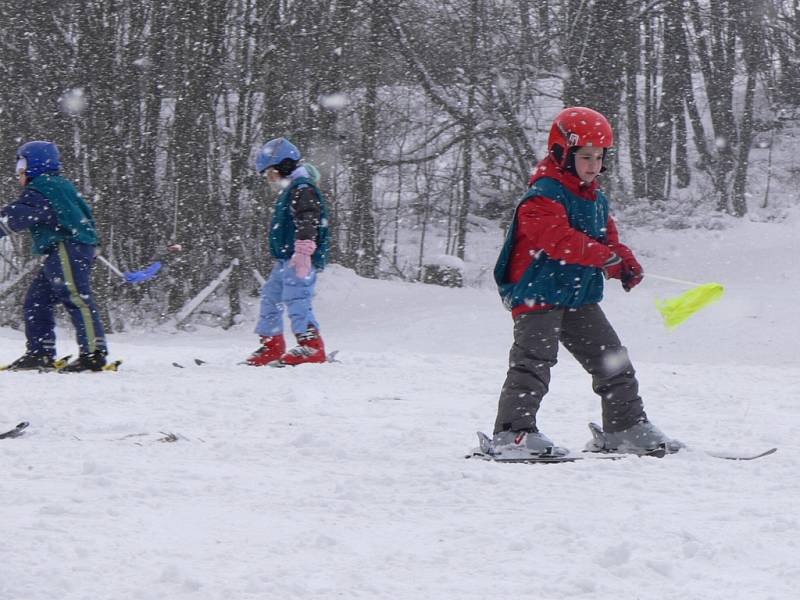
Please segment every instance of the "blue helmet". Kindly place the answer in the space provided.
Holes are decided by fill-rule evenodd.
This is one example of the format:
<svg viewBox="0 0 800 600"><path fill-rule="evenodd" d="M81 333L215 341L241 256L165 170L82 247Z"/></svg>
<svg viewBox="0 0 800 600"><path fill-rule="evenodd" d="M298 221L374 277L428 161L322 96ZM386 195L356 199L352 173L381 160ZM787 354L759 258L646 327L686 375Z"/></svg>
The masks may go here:
<svg viewBox="0 0 800 600"><path fill-rule="evenodd" d="M60 158L60 153L56 144L48 141L31 141L22 145L17 151L17 158L24 158L26 162L26 169L25 174L31 179L47 172L57 171L61 169Z"/></svg>
<svg viewBox="0 0 800 600"><path fill-rule="evenodd" d="M262 146L257 155L255 161L255 166L258 173L262 173L267 169L275 166L287 159L295 161L299 161L301 157L299 149L285 138L281 137L270 140Z"/></svg>

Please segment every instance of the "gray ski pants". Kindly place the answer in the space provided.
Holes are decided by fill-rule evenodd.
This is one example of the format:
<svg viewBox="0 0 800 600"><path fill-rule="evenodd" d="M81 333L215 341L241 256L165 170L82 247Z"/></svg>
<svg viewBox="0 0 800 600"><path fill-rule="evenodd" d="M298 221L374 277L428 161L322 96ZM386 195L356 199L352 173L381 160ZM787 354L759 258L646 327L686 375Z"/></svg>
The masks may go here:
<svg viewBox="0 0 800 600"><path fill-rule="evenodd" d="M536 416L542 400L549 388L551 368L557 363L558 343L562 343L592 377L593 389L601 398L604 430L613 432L623 430L646 418L642 400L638 394L638 382L626 350L598 304L591 304L577 308L559 308L543 311L523 313L516 318L514 324L514 342L509 355L509 369L500 395L498 411L494 431L530 429L537 432Z"/></svg>

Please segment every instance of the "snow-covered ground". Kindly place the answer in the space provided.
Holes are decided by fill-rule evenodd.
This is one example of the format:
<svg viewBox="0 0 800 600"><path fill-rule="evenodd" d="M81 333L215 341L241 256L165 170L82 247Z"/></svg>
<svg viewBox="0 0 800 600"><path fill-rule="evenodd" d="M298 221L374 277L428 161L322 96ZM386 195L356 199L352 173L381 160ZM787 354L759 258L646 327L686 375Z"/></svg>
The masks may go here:
<svg viewBox="0 0 800 600"><path fill-rule="evenodd" d="M798 323L800 213L779 224L742 222L721 231L622 231L649 272L701 282L717 281L726 285L725 297L669 334L660 322L654 299L675 296L683 289L650 279L628 295L612 285L603 305L629 349L639 374L648 414L662 429L696 449L759 450L778 445L779 453L755 462L728 462L690 451L662 460L587 461L556 466L498 465L463 458L476 441L474 431L491 429L511 338L511 320L492 289L458 289L362 279L334 266L321 277L317 306L329 349L338 349L341 362L282 370L236 366L257 343L250 322L233 331L131 332L111 336L112 354L126 362L117 374L79 375L0 373L0 422L32 421L27 436L0 442L0 514L4 541L0 546L0 597L5 600L102 599L380 598L402 600L508 597L579 600L647 598L781 600L794 597L800 584L799 441L800 327ZM579 450L589 437L586 422L599 419L599 403L590 390L590 379L564 351L539 419L542 429L560 444ZM1 329L0 363L18 357L24 344L20 332ZM71 331L61 331L60 353L74 351ZM177 442L159 441L172 433Z"/></svg>

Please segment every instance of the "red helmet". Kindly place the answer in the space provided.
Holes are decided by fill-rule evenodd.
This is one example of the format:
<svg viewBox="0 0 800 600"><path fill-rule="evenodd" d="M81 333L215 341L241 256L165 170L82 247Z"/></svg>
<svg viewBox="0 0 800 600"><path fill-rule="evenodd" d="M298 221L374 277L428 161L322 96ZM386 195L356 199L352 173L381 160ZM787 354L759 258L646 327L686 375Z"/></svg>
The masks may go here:
<svg viewBox="0 0 800 600"><path fill-rule="evenodd" d="M562 168L566 165L568 157L568 149L586 146L604 148L610 148L613 144L613 131L607 119L600 113L592 109L584 107L570 107L561 111L555 118L552 124L548 140L548 153Z"/></svg>

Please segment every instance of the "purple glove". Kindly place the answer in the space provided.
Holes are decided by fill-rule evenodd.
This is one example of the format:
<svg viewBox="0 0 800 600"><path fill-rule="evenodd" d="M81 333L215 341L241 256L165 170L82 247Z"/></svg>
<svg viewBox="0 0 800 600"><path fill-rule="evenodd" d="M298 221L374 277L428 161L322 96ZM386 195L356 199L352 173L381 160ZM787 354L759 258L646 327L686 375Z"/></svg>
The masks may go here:
<svg viewBox="0 0 800 600"><path fill-rule="evenodd" d="M316 243L312 240L295 240L295 251L288 264L295 269L296 274L300 278L305 278L309 276L312 267L311 262L311 257L317 248Z"/></svg>

